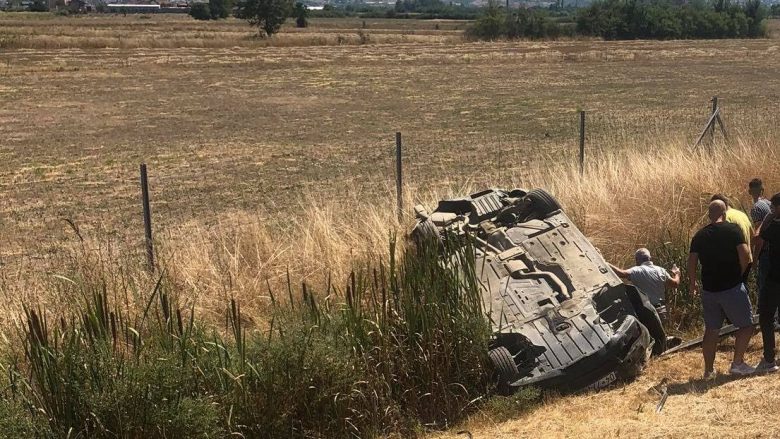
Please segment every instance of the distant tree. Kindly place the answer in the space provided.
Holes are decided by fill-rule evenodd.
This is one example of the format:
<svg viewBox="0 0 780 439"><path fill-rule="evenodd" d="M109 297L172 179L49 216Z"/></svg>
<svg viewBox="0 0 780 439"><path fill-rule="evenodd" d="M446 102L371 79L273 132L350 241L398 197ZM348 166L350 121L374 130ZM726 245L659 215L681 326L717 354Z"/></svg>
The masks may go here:
<svg viewBox="0 0 780 439"><path fill-rule="evenodd" d="M494 40L506 35L507 31L507 16L494 0L490 0L483 15L477 19L471 27L467 29L467 35L472 38L486 40Z"/></svg>
<svg viewBox="0 0 780 439"><path fill-rule="evenodd" d="M663 0L654 1L636 0L597 0L587 7L577 11L576 26L578 34L599 36L606 39L665 39L688 38L754 38L766 36L767 32L766 18L767 12L760 0L748 0L741 4L727 0L716 0L708 1L696 0L681 4L669 3Z"/></svg>
<svg viewBox="0 0 780 439"><path fill-rule="evenodd" d="M397 12L427 12L444 9L446 7L445 3L440 0L397 0L394 9Z"/></svg>
<svg viewBox="0 0 780 439"><path fill-rule="evenodd" d="M292 0L241 0L238 4L237 17L245 19L252 25L258 27L261 35L270 36L277 32L291 14L293 9L293 5Z"/></svg>
<svg viewBox="0 0 780 439"><path fill-rule="evenodd" d="M307 22L308 14L308 9L306 5L300 2L297 2L294 7L293 11L293 15L296 19L296 27L300 28L304 28L308 26L308 20Z"/></svg>
<svg viewBox="0 0 780 439"><path fill-rule="evenodd" d="M44 12L49 11L48 2L47 2L43 0L34 0L28 7L29 11L36 12Z"/></svg>
<svg viewBox="0 0 780 439"><path fill-rule="evenodd" d="M204 3L193 3L190 8L189 15L193 17L194 19L199 20L209 20L212 18L210 9L208 4Z"/></svg>
<svg viewBox="0 0 780 439"><path fill-rule="evenodd" d="M761 0L747 0L744 5L744 10L748 20L748 25L747 36L754 38L766 35L766 24L765 20L768 15L766 7L762 4Z"/></svg>
<svg viewBox="0 0 780 439"><path fill-rule="evenodd" d="M232 9L232 0L209 0L208 4L210 13L212 19L223 19L228 17Z"/></svg>

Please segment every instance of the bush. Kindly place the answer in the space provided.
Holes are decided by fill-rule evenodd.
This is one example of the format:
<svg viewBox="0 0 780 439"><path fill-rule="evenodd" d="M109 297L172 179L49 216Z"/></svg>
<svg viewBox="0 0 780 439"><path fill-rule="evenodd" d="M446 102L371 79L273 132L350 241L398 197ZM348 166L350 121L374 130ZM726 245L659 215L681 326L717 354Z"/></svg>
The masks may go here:
<svg viewBox="0 0 780 439"><path fill-rule="evenodd" d="M208 4L210 15L212 19L223 19L228 18L232 9L232 1L228 0L209 0Z"/></svg>
<svg viewBox="0 0 780 439"><path fill-rule="evenodd" d="M485 13L475 21L474 25L467 29L466 33L469 38L484 40L493 40L501 38L528 38L532 39L557 38L565 32L564 27L552 20L547 11L539 9L520 9L512 11L508 14L494 3L490 3Z"/></svg>
<svg viewBox="0 0 780 439"><path fill-rule="evenodd" d="M28 10L32 12L45 12L49 11L48 3L46 1L42 0L35 0L28 6Z"/></svg>
<svg viewBox="0 0 780 439"><path fill-rule="evenodd" d="M227 18L230 14L232 7L230 0L209 0L207 3L200 2L191 4L189 15L198 20L215 20Z"/></svg>
<svg viewBox="0 0 780 439"><path fill-rule="evenodd" d="M205 3L193 3L190 8L189 15L197 20L208 20L212 19L211 11L209 5Z"/></svg>
<svg viewBox="0 0 780 439"><path fill-rule="evenodd" d="M467 37L483 40L495 40L507 35L507 20L506 15L494 2L490 2L484 14L476 20L474 24L466 30Z"/></svg>
<svg viewBox="0 0 780 439"><path fill-rule="evenodd" d="M300 2L295 4L293 11L293 16L296 17L296 27L300 28L304 28L308 26L308 20L307 22L308 13L308 9L306 5Z"/></svg>

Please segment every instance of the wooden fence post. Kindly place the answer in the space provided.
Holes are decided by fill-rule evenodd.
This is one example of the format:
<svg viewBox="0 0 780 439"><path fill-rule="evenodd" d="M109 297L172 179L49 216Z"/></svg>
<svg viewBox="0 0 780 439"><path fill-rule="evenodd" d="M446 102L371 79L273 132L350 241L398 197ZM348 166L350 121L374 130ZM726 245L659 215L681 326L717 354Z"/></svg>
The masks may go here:
<svg viewBox="0 0 780 439"><path fill-rule="evenodd" d="M693 149L698 148L705 137L709 132L710 136L709 148L711 152L715 144L714 143L715 124L717 123L720 128L725 140L728 140L729 136L724 123L720 115L721 111L719 107L718 96L713 96L712 101L712 112L704 128L694 144Z"/></svg>
<svg viewBox="0 0 780 439"><path fill-rule="evenodd" d="M401 132L396 132L396 182L397 204L397 213L399 221L401 220L403 212L403 205L402 182L402 143Z"/></svg>
<svg viewBox="0 0 780 439"><path fill-rule="evenodd" d="M145 242L148 267L150 271L154 271L155 267L154 262L154 256L152 234L151 218L149 194L148 187L147 168L145 163L140 164L140 174L142 197L145 238Z"/></svg>
<svg viewBox="0 0 780 439"><path fill-rule="evenodd" d="M584 174L584 168L585 146L585 111L581 109L580 114L580 125L579 152L579 156L580 174L581 178Z"/></svg>
<svg viewBox="0 0 780 439"><path fill-rule="evenodd" d="M718 98L717 96L713 96L711 102L712 100L712 109L711 114L715 114L718 109ZM711 145L714 144L715 126L714 122L710 127L710 141Z"/></svg>

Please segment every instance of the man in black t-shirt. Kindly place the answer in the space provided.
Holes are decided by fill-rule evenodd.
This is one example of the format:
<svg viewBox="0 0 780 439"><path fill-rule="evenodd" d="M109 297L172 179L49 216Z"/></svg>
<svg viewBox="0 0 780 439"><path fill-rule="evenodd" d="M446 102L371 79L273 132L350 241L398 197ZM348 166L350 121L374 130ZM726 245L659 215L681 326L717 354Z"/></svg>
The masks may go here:
<svg viewBox="0 0 780 439"><path fill-rule="evenodd" d="M716 374L714 370L714 362L719 336L719 331L726 316L738 329L736 336L733 361L729 372L736 375L746 375L754 373L755 369L744 362L744 353L753 334L752 317L752 307L742 278L750 261L749 248L745 240L744 234L737 225L725 222L726 204L719 200L715 200L708 205L709 224L698 231L692 240L688 262L688 271L691 294L699 293L697 279L698 266L701 262L701 277L702 281L701 296L705 329L702 347L705 365L705 379L713 378Z"/></svg>
<svg viewBox="0 0 780 439"><path fill-rule="evenodd" d="M759 302L759 321L761 327L764 355L762 360L756 369L763 371L772 372L779 370L775 360L775 352L774 317L780 306L780 193L773 195L770 201L770 213L764 218L759 231L759 238L769 244L768 253L768 261L769 269L764 282L764 288L760 289Z"/></svg>

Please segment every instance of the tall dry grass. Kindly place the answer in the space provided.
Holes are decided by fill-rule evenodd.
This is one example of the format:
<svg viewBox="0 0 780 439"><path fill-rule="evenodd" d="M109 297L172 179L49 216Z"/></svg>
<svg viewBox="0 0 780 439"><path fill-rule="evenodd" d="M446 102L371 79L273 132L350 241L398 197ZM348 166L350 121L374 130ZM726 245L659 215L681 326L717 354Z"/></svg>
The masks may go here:
<svg viewBox="0 0 780 439"><path fill-rule="evenodd" d="M358 188L346 188L336 201L312 196L301 198L298 216L280 219L268 214L243 211L224 215L211 227L193 221L158 236L158 256L171 278L190 292L187 299L214 322L222 322L225 301L232 297L240 301L247 319L262 325L269 304L268 287L283 288L289 278L295 283L323 284L328 278L343 280L357 261L383 258L391 235L403 236L413 226L412 206L421 203L432 209L438 199L471 193L486 187L541 187L551 191L608 260L616 264L630 264L633 251L642 245L653 249L660 264L684 266L689 237L703 224L705 207L711 194L721 192L731 196L737 206L749 207L745 184L756 176L764 179L768 194L780 190L778 140L762 135L742 136L729 143L718 143L712 150L691 151L686 139L669 141L651 148L644 144L639 149L626 145L605 145L597 156L588 157L583 178L574 159L561 161L558 156L537 161L533 169L525 165L457 179L429 186L419 186L409 181L404 190L405 217L396 218L394 189L388 185L385 197L364 198ZM0 277L0 290L3 296L0 326L7 328L19 315L17 303L32 298L44 304L69 303L48 285L53 276L81 263L73 258L62 258L49 249L50 258L26 261L21 268L8 266ZM143 277L143 257L136 242L107 244L101 236L86 236L83 243L75 239L76 246L85 246L124 267L128 276ZM670 296L682 298L682 306L691 302L684 287ZM402 251L405 241L399 238L398 245ZM680 320L692 316L682 312Z"/></svg>
<svg viewBox="0 0 780 439"><path fill-rule="evenodd" d="M618 264L628 264L635 249L643 245L655 250L660 263L684 267L689 237L703 224L705 207L712 193L721 192L731 197L737 206L749 207L750 200L746 193L747 182L754 177L763 177L768 191L780 190L780 165L777 140L757 137L741 137L728 144L721 143L709 150L694 151L682 140L639 150L627 147L611 152L604 152L587 163L581 179L576 161L556 162L551 158L534 170L508 170L492 179L491 187L543 187L556 195L568 212L609 261ZM301 200L301 214L282 226L269 225L266 218L248 213L231 214L211 228L187 224L166 237L161 257L174 266L176 279L198 293L199 307L219 313L220 308L211 303L222 303L227 297L235 297L245 304L248 315L261 316L268 301L266 284L277 285L286 282L287 276L300 281L322 282L330 276L337 279L345 278L355 260L377 258L384 253L391 233L402 235L413 225L411 207L418 203L434 208L436 200L479 190L485 187L472 182L433 189L415 186L412 181L405 188L404 203L407 212L400 221L395 215L395 199L389 186L386 197L367 200L355 193L353 197L336 203L321 199Z"/></svg>

